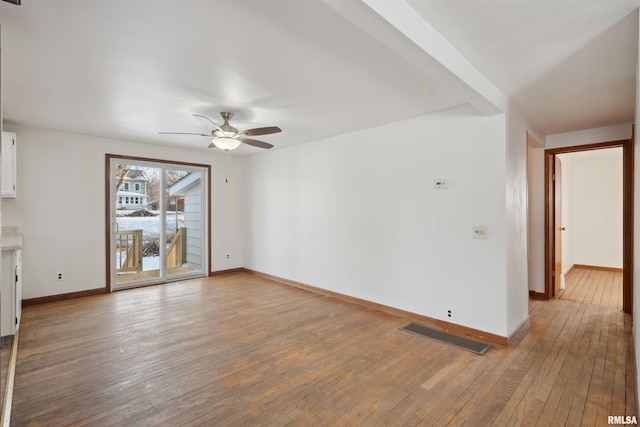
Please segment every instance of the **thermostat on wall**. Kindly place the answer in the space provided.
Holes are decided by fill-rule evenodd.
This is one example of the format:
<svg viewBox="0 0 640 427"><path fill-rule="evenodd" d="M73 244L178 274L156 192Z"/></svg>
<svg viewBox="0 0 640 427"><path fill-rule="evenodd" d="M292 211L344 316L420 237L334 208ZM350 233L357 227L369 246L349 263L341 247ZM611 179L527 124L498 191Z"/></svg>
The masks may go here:
<svg viewBox="0 0 640 427"><path fill-rule="evenodd" d="M488 237L488 230L486 226L481 225L477 225L472 227L472 237L475 239L487 239Z"/></svg>
<svg viewBox="0 0 640 427"><path fill-rule="evenodd" d="M433 187L436 189L447 189L447 182L445 179L441 178L433 181Z"/></svg>

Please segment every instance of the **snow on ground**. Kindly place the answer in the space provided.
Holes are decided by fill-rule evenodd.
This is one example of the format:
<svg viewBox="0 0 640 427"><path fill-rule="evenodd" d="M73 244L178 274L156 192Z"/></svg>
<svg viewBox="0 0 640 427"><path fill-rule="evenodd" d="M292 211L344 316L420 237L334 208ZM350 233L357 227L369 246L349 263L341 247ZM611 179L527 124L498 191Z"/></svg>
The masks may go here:
<svg viewBox="0 0 640 427"><path fill-rule="evenodd" d="M160 256L148 256L143 258L143 266L142 271L154 270L159 270L160 266ZM120 265L119 264L121 253L116 251L116 265Z"/></svg>
<svg viewBox="0 0 640 427"><path fill-rule="evenodd" d="M117 216L116 220L120 231L129 230L136 230L140 229L143 231L142 242L147 242L155 239L159 239L160 215L151 217L137 217ZM160 260L159 256L147 256L143 258L143 271L154 270L159 269ZM176 212L167 212L166 217L166 233L170 236L174 235L176 231ZM178 211L178 227L185 227L184 213ZM118 215L122 214L126 215L135 211L132 210L119 210ZM119 262L120 254L116 251L116 262ZM157 211L149 211L157 214Z"/></svg>
<svg viewBox="0 0 640 427"><path fill-rule="evenodd" d="M159 270L160 266L160 257L158 256L150 256L148 257L144 257L143 260L143 271L154 270Z"/></svg>
<svg viewBox="0 0 640 427"><path fill-rule="evenodd" d="M118 216L116 220L120 231L143 229L143 241L146 241L159 238L160 216L150 217L134 217ZM175 212L168 212L166 216L166 231L167 235L173 235L176 231L176 223ZM184 213L178 211L178 227L185 227L184 217ZM119 213L123 211L118 211Z"/></svg>

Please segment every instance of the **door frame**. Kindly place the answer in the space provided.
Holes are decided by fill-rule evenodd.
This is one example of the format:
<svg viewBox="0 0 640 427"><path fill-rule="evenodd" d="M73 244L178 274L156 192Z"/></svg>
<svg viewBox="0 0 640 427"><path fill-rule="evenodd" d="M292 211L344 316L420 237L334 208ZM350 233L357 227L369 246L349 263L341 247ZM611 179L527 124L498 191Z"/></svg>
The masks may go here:
<svg viewBox="0 0 640 427"><path fill-rule="evenodd" d="M632 139L550 149L545 150L545 168L544 172L545 180L545 285L544 299L550 299L553 295L553 266L555 255L556 226L554 216L554 190L552 165L557 154L621 147L623 151L623 256L623 311L629 313L633 312L633 276L634 260L633 256L634 240L634 225L633 216L634 204L633 181L634 158L633 141L633 136Z"/></svg>
<svg viewBox="0 0 640 427"><path fill-rule="evenodd" d="M552 274L553 282L551 289L551 297L555 297L561 290L562 280L561 281L562 261L562 233L557 234L558 231L563 231L562 222L562 163L560 158L554 155L550 157L550 165L553 169L552 175L553 185L553 193L554 197L552 205L554 222L553 226L554 236L553 242L554 254L552 268L552 272L560 271L560 274Z"/></svg>
<svg viewBox="0 0 640 427"><path fill-rule="evenodd" d="M111 230L111 188L113 184L111 177L111 160L114 159L125 161L138 162L151 162L168 165L183 166L206 169L207 173L205 202L207 206L206 222L205 227L206 245L206 257L204 257L203 274L207 276L210 270L211 244L211 231L210 227L211 221L211 165L160 159L112 154L106 153L105 158L105 220L106 260L105 264L106 268L106 292L112 292L112 258L111 253L112 249ZM177 278L179 280L184 278Z"/></svg>

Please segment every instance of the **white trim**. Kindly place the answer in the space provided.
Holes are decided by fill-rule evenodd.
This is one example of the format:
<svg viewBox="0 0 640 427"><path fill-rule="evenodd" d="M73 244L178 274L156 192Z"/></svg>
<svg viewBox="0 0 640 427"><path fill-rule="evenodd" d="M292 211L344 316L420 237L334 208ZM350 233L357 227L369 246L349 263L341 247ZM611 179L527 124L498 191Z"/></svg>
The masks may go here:
<svg viewBox="0 0 640 427"><path fill-rule="evenodd" d="M6 385L4 395L1 418L2 418L2 427L10 427L10 422L12 407L12 402L17 358L17 354L19 334L19 324L18 322L13 340L9 361L8 369L6 375Z"/></svg>

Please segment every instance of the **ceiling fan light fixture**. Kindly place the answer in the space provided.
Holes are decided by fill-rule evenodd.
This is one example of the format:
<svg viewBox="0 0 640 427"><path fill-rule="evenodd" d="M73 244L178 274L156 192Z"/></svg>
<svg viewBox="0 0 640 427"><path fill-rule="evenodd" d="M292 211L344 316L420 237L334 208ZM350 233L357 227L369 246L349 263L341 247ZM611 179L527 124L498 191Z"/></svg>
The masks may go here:
<svg viewBox="0 0 640 427"><path fill-rule="evenodd" d="M229 112L221 112L220 116L224 121L223 125L219 125L208 117L196 114L192 116L205 125L210 128L210 133L177 132L159 132L159 134L188 135L195 135L208 137L212 137L209 148L217 147L224 151L230 151L236 149L242 143L255 147L266 149L273 148L273 145L266 142L247 137L247 136L266 135L281 132L280 128L276 126L271 126L247 129L241 131L227 123L233 114Z"/></svg>
<svg viewBox="0 0 640 427"><path fill-rule="evenodd" d="M230 151L236 149L242 142L238 139L227 137L220 137L212 139L212 143L217 147L221 149L226 151Z"/></svg>

